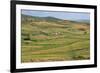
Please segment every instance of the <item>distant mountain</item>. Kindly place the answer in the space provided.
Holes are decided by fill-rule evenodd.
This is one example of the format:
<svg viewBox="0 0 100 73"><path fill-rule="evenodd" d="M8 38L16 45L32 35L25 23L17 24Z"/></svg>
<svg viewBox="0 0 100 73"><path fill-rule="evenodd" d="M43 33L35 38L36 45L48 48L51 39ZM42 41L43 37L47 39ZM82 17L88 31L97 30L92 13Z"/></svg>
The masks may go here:
<svg viewBox="0 0 100 73"><path fill-rule="evenodd" d="M42 18L33 16L21 14L21 17L22 21L29 21L36 20L40 20Z"/></svg>
<svg viewBox="0 0 100 73"><path fill-rule="evenodd" d="M38 21L44 21L42 20L49 21L62 21L62 19L60 19L53 17L48 17L50 16L46 17L40 17L27 15L22 14L21 17L22 21L26 21L24 22L29 21L34 21L32 20Z"/></svg>
<svg viewBox="0 0 100 73"><path fill-rule="evenodd" d="M49 17L41 17L44 18L45 20L54 21L59 21L63 20L58 18L47 16Z"/></svg>
<svg viewBox="0 0 100 73"><path fill-rule="evenodd" d="M81 22L88 23L90 23L90 20L81 20Z"/></svg>
<svg viewBox="0 0 100 73"><path fill-rule="evenodd" d="M23 22L27 23L25 22L35 21L45 21L52 22L50 21L55 22L60 22L64 21L65 22L78 23L84 23L89 24L91 22L88 20L81 20L83 19L75 20L65 20L54 17L49 17L51 16L45 17L32 16L23 14L21 14L22 23Z"/></svg>
<svg viewBox="0 0 100 73"><path fill-rule="evenodd" d="M74 21L82 23L90 24L90 20L86 20L80 19L78 20L74 20Z"/></svg>

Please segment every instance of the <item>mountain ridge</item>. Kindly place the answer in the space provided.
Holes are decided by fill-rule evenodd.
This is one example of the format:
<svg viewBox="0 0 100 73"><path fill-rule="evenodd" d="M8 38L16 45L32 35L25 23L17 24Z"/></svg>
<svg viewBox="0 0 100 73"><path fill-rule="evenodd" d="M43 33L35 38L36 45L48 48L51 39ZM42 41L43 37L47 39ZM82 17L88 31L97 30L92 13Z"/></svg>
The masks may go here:
<svg viewBox="0 0 100 73"><path fill-rule="evenodd" d="M22 14L21 13L22 21L26 21L30 20L28 21L32 20L30 21L35 20L39 21L40 20L52 21L56 22L54 21L68 21L76 23L84 23L89 24L91 22L88 20L81 20L83 19L75 20L67 20L54 17L49 16L45 17L34 16Z"/></svg>

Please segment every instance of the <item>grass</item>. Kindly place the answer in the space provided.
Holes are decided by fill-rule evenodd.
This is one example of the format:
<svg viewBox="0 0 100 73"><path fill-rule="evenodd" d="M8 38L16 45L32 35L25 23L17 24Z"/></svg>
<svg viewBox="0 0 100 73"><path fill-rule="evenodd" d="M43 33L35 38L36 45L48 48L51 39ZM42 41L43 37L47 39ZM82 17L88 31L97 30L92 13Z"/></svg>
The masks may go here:
<svg viewBox="0 0 100 73"><path fill-rule="evenodd" d="M22 33L21 40L22 38L21 43L21 61L24 62L37 62L54 61L59 61L76 60L82 60L89 59L90 57L90 41L89 37L90 37L89 29L89 25L85 25L85 23L77 23L77 24L73 22L68 21L68 24L66 21L66 24L62 21L58 23L59 22L46 21L42 22L32 21L28 23L22 23L22 27L21 32ZM83 30L79 29L81 28L85 30Z"/></svg>

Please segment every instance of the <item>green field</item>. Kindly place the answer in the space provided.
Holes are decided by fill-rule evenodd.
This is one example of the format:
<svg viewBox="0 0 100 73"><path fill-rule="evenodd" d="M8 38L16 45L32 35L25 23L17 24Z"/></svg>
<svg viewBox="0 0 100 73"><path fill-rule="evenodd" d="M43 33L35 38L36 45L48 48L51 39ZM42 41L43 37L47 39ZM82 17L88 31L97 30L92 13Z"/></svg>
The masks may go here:
<svg viewBox="0 0 100 73"><path fill-rule="evenodd" d="M56 61L60 61L77 60L83 60L90 59L90 24L83 22L78 22L67 20L63 20L51 17L34 17L22 14L21 31L21 62L39 62Z"/></svg>

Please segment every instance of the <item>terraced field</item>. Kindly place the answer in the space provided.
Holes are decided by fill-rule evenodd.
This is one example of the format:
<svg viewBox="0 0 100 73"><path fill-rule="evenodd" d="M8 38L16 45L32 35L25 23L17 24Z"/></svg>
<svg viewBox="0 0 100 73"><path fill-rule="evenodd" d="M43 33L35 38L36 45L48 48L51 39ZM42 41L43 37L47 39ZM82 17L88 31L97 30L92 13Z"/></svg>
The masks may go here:
<svg viewBox="0 0 100 73"><path fill-rule="evenodd" d="M85 23L78 22L66 20L62 20L50 17L44 18L37 17L33 17L25 15L22 15L21 33L21 61L24 62L39 62L56 61L60 61L77 60L85 60L90 58L90 28L89 24Z"/></svg>

